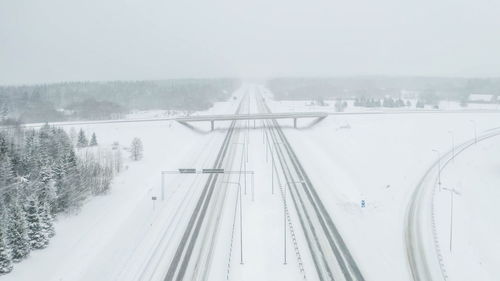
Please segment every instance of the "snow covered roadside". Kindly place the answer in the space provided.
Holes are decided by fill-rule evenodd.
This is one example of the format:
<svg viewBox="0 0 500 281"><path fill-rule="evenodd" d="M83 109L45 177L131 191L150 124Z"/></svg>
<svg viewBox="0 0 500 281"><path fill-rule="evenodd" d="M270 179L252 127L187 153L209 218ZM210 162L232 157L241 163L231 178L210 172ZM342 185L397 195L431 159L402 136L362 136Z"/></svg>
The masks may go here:
<svg viewBox="0 0 500 281"><path fill-rule="evenodd" d="M253 191L251 185L252 179L248 178L247 194L243 193L242 197L243 207L243 223L242 227L243 237L240 236L239 228L240 224L235 207L239 176L235 175L228 178L232 182L230 192L226 198L224 214L216 244L217 245L212 262L208 280L236 280L240 281L267 280L304 280L304 273L301 273L287 222L286 232L287 261L284 265L284 228L283 203L276 173L271 176L271 153L267 151L262 128L262 123L259 119L253 129L253 121L237 121L241 129L238 138L234 140L234 147L237 149L232 169L236 171L242 168L245 162L243 142L248 144L248 162L245 168L255 173ZM302 246L300 254L309 271L307 275L308 280L315 280L314 266L301 231L299 223L294 221L295 230ZM243 113L249 112L258 112L254 95L257 88L252 86L249 90L250 98L250 106L244 106ZM244 180L242 175L241 184L244 190ZM274 189L273 191L271 181L274 176ZM245 129L247 124L251 127L249 131ZM241 255L241 241L243 245L243 254ZM279 175L281 184L284 179Z"/></svg>
<svg viewBox="0 0 500 281"><path fill-rule="evenodd" d="M353 116L331 116L310 129L305 130L286 128L285 132L318 191L365 276L369 280L410 280L402 231L406 207L411 194L422 174L439 156L431 150L436 149L444 152L452 148L452 137L457 144L474 137L473 123L469 120L474 120L478 132L500 125L500 116L496 114L461 114L457 113L439 114L421 114ZM274 112L286 111L278 102L268 101ZM279 122L290 128L291 120ZM367 207L361 208L361 200L365 200ZM299 125L306 125L309 121L299 121ZM306 111L303 107L295 111Z"/></svg>
<svg viewBox="0 0 500 281"><path fill-rule="evenodd" d="M163 233L164 226L173 220L174 211L181 205L188 194L195 194L196 190L192 191L193 182L200 179L192 179L172 184L173 189L167 190L167 197L173 198L164 202L157 201L154 210L151 198L160 194L160 171L176 169L183 165L201 167L212 156L209 147L218 145L223 133L200 134L172 121L140 123L100 124L73 125L76 129L82 128L87 132L96 132L100 146L111 146L116 140L123 146L129 146L134 137L141 137L144 147L144 158L138 162L127 161L123 172L114 179L109 194L93 198L82 208L78 215L60 216L56 224L57 235L53 238L47 249L32 252L29 258L16 265L12 273L2 276L0 280L132 280L141 269L134 267L148 258L151 253L142 251L138 247L150 248ZM217 103L211 110L222 113L234 112L236 101ZM122 156L128 157L125 151ZM70 130L71 126L63 127Z"/></svg>
<svg viewBox="0 0 500 281"><path fill-rule="evenodd" d="M441 191L436 192L434 198L437 233L446 272L449 280L497 280L500 276L499 266L500 262L500 242L498 238L500 234L500 222L497 207L497 202L500 197L500 145L500 137L493 138L482 141L461 153L443 169L441 175L442 187ZM459 194L453 193L453 232L451 250L450 245L451 195L449 189L455 189Z"/></svg>
<svg viewBox="0 0 500 281"><path fill-rule="evenodd" d="M409 100L413 106L407 107L396 107L392 108L386 107L366 107L354 106L354 100L345 100L348 106L341 113L379 112L406 112L410 111L417 112L454 112L458 111L463 112L488 111L500 111L500 104L480 103L469 103L467 107L462 107L459 102L451 101L441 101L439 104L439 109L435 109L431 106L427 105L423 108L416 108L415 105L418 100ZM277 112L281 111L288 112L298 111L307 112L315 112L319 111L321 112L338 113L335 105L337 100L326 100L324 106L313 104L311 104L311 100L296 100L292 101L288 100L282 100L280 101L274 101Z"/></svg>

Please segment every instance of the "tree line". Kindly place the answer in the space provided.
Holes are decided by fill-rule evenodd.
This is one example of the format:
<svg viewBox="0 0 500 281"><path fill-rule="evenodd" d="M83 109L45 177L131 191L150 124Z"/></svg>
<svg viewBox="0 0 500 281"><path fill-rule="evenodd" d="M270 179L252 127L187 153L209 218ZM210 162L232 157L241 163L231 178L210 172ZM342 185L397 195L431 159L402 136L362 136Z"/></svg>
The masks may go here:
<svg viewBox="0 0 500 281"><path fill-rule="evenodd" d="M190 111L208 109L217 101L226 100L230 95L240 84L239 80L233 79L173 79L172 80L142 81L79 82L72 82L40 85L18 86L0 86L0 121L10 119L20 119L24 122L47 122L69 120L111 119L120 117L124 114L134 109L143 110L153 109L168 110L185 110Z"/></svg>
<svg viewBox="0 0 500 281"><path fill-rule="evenodd" d="M27 257L32 250L45 248L55 233L53 222L57 214L77 211L87 197L91 195L101 194L109 190L112 178L115 173L119 172L121 164L121 156L113 152L103 153L96 153L83 149L78 151L68 135L63 129L45 125L38 130L19 127L13 127L0 131L0 274L11 272L14 263L19 262ZM94 133L93 139L97 140Z"/></svg>
<svg viewBox="0 0 500 281"><path fill-rule="evenodd" d="M500 78L485 78L419 77L361 76L351 76L353 77L293 78L277 78L267 81L267 86L273 93L276 100L302 100L320 97L331 100L336 99L349 99L365 97L382 99L387 96L393 97L400 97L403 92L409 92L422 103L430 105L435 105L440 100L451 100L460 101L465 99L471 94L492 94L496 95L500 90Z"/></svg>

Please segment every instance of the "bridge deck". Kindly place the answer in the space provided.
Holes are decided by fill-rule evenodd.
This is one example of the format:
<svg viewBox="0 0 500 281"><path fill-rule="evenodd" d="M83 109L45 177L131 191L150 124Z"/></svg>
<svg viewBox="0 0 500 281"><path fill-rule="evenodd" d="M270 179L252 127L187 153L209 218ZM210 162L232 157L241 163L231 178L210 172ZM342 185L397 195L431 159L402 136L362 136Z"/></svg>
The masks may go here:
<svg viewBox="0 0 500 281"><path fill-rule="evenodd" d="M218 121L241 120L245 120L268 119L283 119L290 118L294 119L299 118L324 118L328 116L328 113L324 112L294 112L290 113L270 113L248 114L237 114L215 115L207 115L191 116L174 118L177 122L189 122L212 121Z"/></svg>
<svg viewBox="0 0 500 281"><path fill-rule="evenodd" d="M245 120L272 119L285 119L289 118L294 120L294 127L297 128L297 118L318 118L322 119L327 117L329 113L323 112L290 112L288 113L269 113L247 114L237 114L215 115L209 115L191 116L181 117L175 118L176 121L182 123L207 121L211 122L211 129L214 130L214 122L217 121Z"/></svg>

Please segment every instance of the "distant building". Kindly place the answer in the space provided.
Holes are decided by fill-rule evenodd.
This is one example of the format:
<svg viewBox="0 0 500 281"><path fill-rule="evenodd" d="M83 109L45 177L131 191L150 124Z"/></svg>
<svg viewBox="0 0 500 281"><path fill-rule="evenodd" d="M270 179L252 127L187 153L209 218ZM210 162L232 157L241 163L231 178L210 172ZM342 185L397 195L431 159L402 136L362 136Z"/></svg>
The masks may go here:
<svg viewBox="0 0 500 281"><path fill-rule="evenodd" d="M74 114L76 112L73 110L66 109L62 108L57 109L55 110L61 113L66 116L70 116Z"/></svg>
<svg viewBox="0 0 500 281"><path fill-rule="evenodd" d="M494 103L498 102L498 96L489 94L470 94L468 98L468 102L475 103Z"/></svg>
<svg viewBox="0 0 500 281"><path fill-rule="evenodd" d="M420 93L420 91L414 90L410 90L402 89L400 92L400 97L403 99L415 99L419 97Z"/></svg>

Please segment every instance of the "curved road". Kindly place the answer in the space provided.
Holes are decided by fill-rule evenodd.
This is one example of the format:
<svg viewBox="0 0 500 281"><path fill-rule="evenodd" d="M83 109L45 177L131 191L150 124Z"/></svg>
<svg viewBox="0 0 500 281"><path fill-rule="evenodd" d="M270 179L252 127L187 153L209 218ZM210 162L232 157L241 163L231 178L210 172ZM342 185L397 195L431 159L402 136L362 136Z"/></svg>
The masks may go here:
<svg viewBox="0 0 500 281"><path fill-rule="evenodd" d="M441 170L445 168L453 157L452 151L449 151L438 160L428 169L419 182L413 193L406 213L404 234L408 260L412 276L414 281L430 281L447 280L447 276L443 264L436 246L436 235L433 229L433 195L437 181L439 160L442 163ZM477 138L478 142L500 135L500 128L493 128ZM476 143L473 139L463 143L455 148L455 157Z"/></svg>

